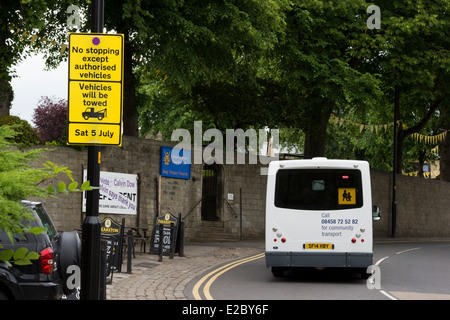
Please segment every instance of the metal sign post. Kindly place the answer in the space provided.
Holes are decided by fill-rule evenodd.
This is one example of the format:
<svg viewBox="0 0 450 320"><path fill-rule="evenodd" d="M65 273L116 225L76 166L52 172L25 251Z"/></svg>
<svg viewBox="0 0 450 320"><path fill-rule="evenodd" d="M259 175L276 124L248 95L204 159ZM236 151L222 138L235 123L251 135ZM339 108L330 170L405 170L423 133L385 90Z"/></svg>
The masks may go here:
<svg viewBox="0 0 450 320"><path fill-rule="evenodd" d="M124 38L124 34L104 34L104 0L93 0L91 7L91 33L69 33L69 66L68 105L68 144L88 145L87 179L95 189L86 193L86 216L82 226L81 288L81 300L92 300L105 299L100 293L101 247L101 224L99 219L100 155L100 146L108 145L113 146L120 146L122 139L122 121Z"/></svg>
<svg viewBox="0 0 450 320"><path fill-rule="evenodd" d="M392 215L391 236L394 237L396 236L397 212L396 191L397 187L396 183L397 167L398 158L397 160L398 136L398 129L399 107L400 96L398 87L395 82L394 89L394 132L393 155L393 177L392 182L393 180L392 191ZM397 81L397 76L395 76L395 80Z"/></svg>
<svg viewBox="0 0 450 320"><path fill-rule="evenodd" d="M99 189L94 189L87 193L87 210L85 219L82 226L82 242L81 265L81 289L80 296L81 300L100 300L100 268L101 248L100 244L101 236L101 225L98 214L99 208ZM91 186L95 187L99 187L100 173L100 148L97 146L88 146L88 170L87 175ZM103 32L104 16L104 0L93 0L91 11L91 31L98 33Z"/></svg>

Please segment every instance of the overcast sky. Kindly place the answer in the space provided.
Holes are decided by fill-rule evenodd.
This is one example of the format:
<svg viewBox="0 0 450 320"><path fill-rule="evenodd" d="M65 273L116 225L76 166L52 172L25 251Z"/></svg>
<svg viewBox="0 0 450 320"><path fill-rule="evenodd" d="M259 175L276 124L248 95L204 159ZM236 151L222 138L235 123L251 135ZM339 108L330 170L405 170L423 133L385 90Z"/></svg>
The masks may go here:
<svg viewBox="0 0 450 320"><path fill-rule="evenodd" d="M28 121L33 127L32 119L32 115L42 95L61 99L67 99L68 67L66 62L61 63L59 67L50 71L45 71L45 63L42 56L34 56L25 60L15 67L18 77L12 79L12 85L14 92L14 98L10 112L11 115L19 116L20 118Z"/></svg>

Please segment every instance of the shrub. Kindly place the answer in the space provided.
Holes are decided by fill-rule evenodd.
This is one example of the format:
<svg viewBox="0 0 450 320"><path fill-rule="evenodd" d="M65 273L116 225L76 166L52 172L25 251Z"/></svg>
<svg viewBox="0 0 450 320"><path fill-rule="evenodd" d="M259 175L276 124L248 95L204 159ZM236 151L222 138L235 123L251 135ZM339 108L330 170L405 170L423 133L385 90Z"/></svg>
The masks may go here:
<svg viewBox="0 0 450 320"><path fill-rule="evenodd" d="M44 143L55 141L60 142L66 137L67 123L67 103L66 99L54 100L47 97L41 97L37 107L34 111L32 120Z"/></svg>
<svg viewBox="0 0 450 320"><path fill-rule="evenodd" d="M27 121L19 118L20 117L8 115L5 115L0 118L0 126L13 126L17 134L9 139L16 144L27 147L42 143L41 142L41 139L38 133L31 126Z"/></svg>

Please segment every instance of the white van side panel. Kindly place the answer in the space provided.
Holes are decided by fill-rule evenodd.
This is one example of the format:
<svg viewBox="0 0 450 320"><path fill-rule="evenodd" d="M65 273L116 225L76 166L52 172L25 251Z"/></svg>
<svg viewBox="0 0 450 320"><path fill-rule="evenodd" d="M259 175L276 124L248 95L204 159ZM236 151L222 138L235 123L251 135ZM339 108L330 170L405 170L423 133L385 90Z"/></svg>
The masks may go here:
<svg viewBox="0 0 450 320"><path fill-rule="evenodd" d="M309 160L274 161L269 164L266 203L266 266L271 266L354 267L366 267L372 264L373 255L372 210L370 172L369 165L366 161L339 160L328 160L324 158ZM277 171L284 169L356 169L361 171L363 194L363 207L352 209L328 210L304 210L280 208L275 206L275 185Z"/></svg>

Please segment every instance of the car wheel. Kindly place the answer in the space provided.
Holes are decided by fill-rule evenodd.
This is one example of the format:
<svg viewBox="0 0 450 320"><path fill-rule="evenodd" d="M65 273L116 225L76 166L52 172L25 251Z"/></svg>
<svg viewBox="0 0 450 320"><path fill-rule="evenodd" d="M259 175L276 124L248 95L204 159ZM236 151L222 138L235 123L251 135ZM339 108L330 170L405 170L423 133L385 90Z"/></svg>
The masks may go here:
<svg viewBox="0 0 450 320"><path fill-rule="evenodd" d="M8 295L1 291L0 292L0 301L10 300Z"/></svg>
<svg viewBox="0 0 450 320"><path fill-rule="evenodd" d="M72 265L80 266L81 254L81 244L80 239L76 230L71 232L63 232L60 237L59 242L59 262L60 274L63 280L64 284L63 288L64 294L68 295L76 292L76 288L70 289L67 286L67 279L72 275L67 273L67 268Z"/></svg>

